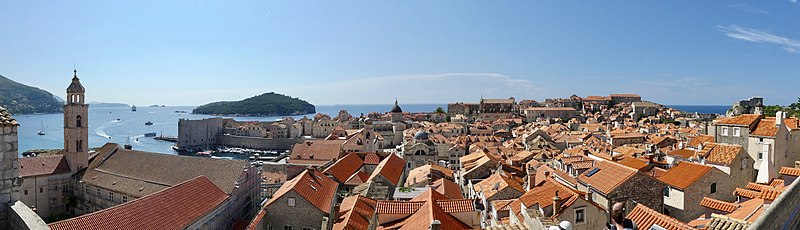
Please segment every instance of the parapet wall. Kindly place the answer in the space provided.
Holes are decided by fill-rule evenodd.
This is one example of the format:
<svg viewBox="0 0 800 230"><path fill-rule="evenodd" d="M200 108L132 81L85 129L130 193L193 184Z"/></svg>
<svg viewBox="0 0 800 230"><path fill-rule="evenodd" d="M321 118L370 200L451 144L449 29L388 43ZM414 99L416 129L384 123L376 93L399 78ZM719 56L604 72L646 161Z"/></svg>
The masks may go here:
<svg viewBox="0 0 800 230"><path fill-rule="evenodd" d="M230 147L238 147L254 149L269 150L290 150L294 144L298 143L303 140L299 138L270 138L248 137L243 136L223 135L217 135L217 144Z"/></svg>

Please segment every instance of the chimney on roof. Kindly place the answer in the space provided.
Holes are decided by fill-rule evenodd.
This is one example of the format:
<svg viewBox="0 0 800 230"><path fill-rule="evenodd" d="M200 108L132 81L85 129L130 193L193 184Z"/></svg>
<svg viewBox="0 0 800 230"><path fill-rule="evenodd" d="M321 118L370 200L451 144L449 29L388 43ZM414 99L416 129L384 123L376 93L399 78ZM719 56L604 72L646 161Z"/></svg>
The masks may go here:
<svg viewBox="0 0 800 230"><path fill-rule="evenodd" d="M561 199L559 196L559 192L557 189L555 192L555 196L551 199L553 199L553 216L561 211L560 202L561 204Z"/></svg>
<svg viewBox="0 0 800 230"><path fill-rule="evenodd" d="M593 202L593 193L591 189L591 185L589 184L587 184L586 200L589 202Z"/></svg>
<svg viewBox="0 0 800 230"><path fill-rule="evenodd" d="M441 228L441 222L438 220L433 220L430 225L430 226L429 230L440 230Z"/></svg>
<svg viewBox="0 0 800 230"><path fill-rule="evenodd" d="M781 111L777 111L779 112L776 112L775 126L779 128L784 125L784 120L786 117L786 112Z"/></svg>

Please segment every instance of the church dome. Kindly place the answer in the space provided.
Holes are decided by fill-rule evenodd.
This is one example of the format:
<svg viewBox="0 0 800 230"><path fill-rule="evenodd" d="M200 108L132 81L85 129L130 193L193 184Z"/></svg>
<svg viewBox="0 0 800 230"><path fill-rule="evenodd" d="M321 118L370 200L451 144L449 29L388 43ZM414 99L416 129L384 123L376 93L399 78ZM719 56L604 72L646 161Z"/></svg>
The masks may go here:
<svg viewBox="0 0 800 230"><path fill-rule="evenodd" d="M85 89L81 84L77 76L77 72L78 71L74 70L74 76L71 83L68 87L67 89L67 93L81 93L85 92Z"/></svg>
<svg viewBox="0 0 800 230"><path fill-rule="evenodd" d="M401 113L403 112L401 108L399 106L397 101L396 99L394 106L391 110L390 112L395 113Z"/></svg>
<svg viewBox="0 0 800 230"><path fill-rule="evenodd" d="M419 130L414 136L414 139L417 140L428 140L428 133L423 130Z"/></svg>

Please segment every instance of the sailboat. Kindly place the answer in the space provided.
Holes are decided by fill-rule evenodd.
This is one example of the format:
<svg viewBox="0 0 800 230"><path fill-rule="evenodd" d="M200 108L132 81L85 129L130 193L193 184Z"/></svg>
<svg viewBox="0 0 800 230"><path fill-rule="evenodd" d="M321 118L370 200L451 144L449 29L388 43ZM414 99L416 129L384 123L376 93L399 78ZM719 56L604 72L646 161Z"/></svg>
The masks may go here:
<svg viewBox="0 0 800 230"><path fill-rule="evenodd" d="M38 130L37 135L45 135L46 133L45 134L44 129L43 120L42 122L41 128L42 129Z"/></svg>

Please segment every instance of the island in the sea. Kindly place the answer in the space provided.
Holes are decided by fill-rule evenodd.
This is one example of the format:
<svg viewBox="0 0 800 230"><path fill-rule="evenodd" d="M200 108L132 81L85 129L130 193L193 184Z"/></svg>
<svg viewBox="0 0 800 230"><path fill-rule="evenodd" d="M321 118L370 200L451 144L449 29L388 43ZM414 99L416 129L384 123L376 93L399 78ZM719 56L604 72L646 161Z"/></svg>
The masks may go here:
<svg viewBox="0 0 800 230"><path fill-rule="evenodd" d="M215 102L199 106L192 111L192 113L199 114L234 116L286 116L307 114L316 113L315 106L303 100L272 92L237 101L229 101Z"/></svg>

